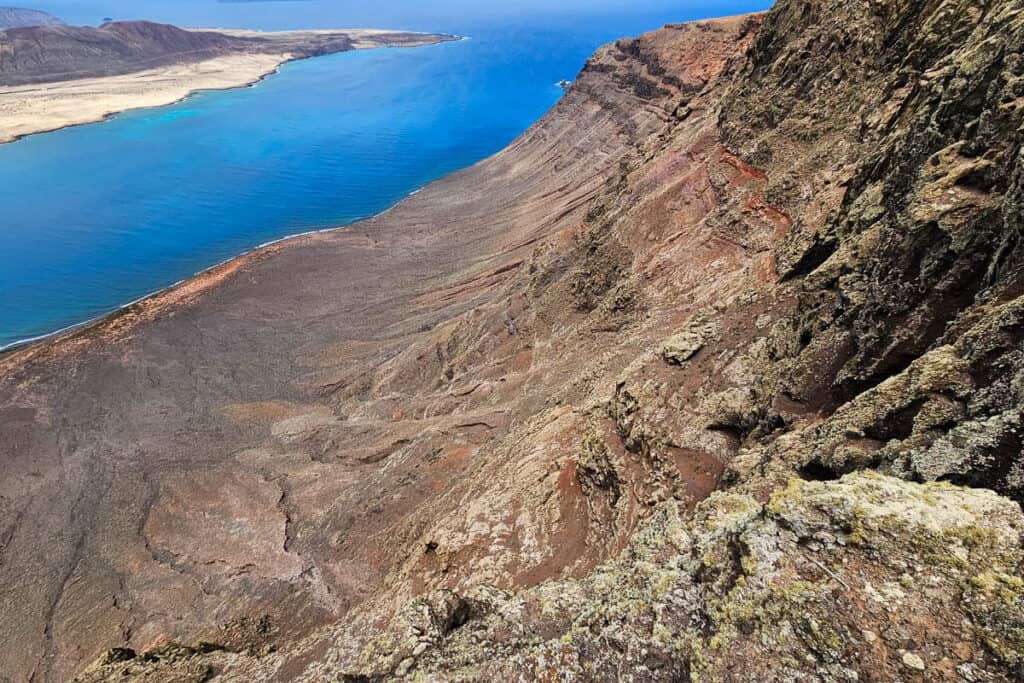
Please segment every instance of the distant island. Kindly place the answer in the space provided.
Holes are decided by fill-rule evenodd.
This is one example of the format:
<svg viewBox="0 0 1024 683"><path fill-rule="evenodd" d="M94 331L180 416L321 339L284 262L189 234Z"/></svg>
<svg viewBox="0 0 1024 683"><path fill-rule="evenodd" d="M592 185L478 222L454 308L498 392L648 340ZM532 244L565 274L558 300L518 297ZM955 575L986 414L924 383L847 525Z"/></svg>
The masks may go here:
<svg viewBox="0 0 1024 683"><path fill-rule="evenodd" d="M187 29L147 21L109 22L99 27L71 27L48 15L50 22L0 29L0 122L0 143L13 141L27 135L100 120L122 111L171 104L198 90L235 88L250 85L276 70L283 62L358 49L381 47L416 47L454 40L455 36L378 30L322 30L274 32L216 29ZM0 10L0 17L13 21L31 22L32 10Z"/></svg>

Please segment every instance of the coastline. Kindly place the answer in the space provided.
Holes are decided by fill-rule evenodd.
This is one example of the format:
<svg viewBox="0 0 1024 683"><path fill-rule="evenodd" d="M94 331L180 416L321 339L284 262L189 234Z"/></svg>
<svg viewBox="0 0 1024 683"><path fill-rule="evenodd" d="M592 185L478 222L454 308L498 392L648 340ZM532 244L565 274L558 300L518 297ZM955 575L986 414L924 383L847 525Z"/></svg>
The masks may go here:
<svg viewBox="0 0 1024 683"><path fill-rule="evenodd" d="M50 332L0 345L0 370L22 353L37 349L42 350L88 333L127 314L157 314L189 297L195 296L221 282L249 262L260 259L285 246L293 244L303 239L344 231L356 225L377 219L387 215L424 190L427 185L411 191L380 212L344 224L298 232L267 241L233 255L177 281L149 292L96 316ZM443 179L439 178L428 185Z"/></svg>
<svg viewBox="0 0 1024 683"><path fill-rule="evenodd" d="M191 64L158 68L126 75L25 86L0 87L0 144L10 144L34 135L103 122L125 112L171 106L202 92L251 87L278 72L283 64L298 59L291 54L278 55L243 55L217 58ZM25 98L12 105L10 99ZM53 110L67 106L70 111Z"/></svg>
<svg viewBox="0 0 1024 683"><path fill-rule="evenodd" d="M78 126L104 122L124 112L171 106L202 92L252 87L278 72L284 64L333 53L305 54L284 50L276 52L242 53L148 69L127 74L22 85L0 87L0 144L11 144L32 135L47 133ZM375 29L331 31L332 30L258 33L266 38L298 39L304 36L326 36L342 34L352 39L351 48L339 52L394 46L386 39L398 32ZM458 37L402 32L403 36L420 36L423 40L406 43L400 47L422 47L460 39ZM223 30L228 35L258 35L254 32Z"/></svg>
<svg viewBox="0 0 1024 683"><path fill-rule="evenodd" d="M298 55L287 54L240 55L217 58L191 64L177 65L124 75L35 85L0 87L0 145L12 144L29 136L108 121L125 112L173 106L203 92L254 87L266 79L280 72L282 65L326 55ZM212 67L212 77L206 81L193 81L186 92L165 90L161 99L101 112L86 120L82 109L77 109L81 119L16 134L5 134L4 130L11 122L4 116L4 96L17 91L68 88L68 99L76 101L74 91L77 85L87 89L98 86L105 96L113 82L145 82L148 77L164 78L173 77L178 71ZM197 293L223 279L219 272L227 268L233 271L243 263L288 242L315 235L343 230L355 224L383 216L425 188L419 187L400 198L381 212L346 223L286 235L249 248L166 286L160 287L96 316L41 334L0 345L0 366L4 366L15 356L45 342L55 343L75 337L157 299L171 296L160 308L178 301L173 295L178 289L189 289L191 293ZM261 57L266 58L266 66L257 72L246 72L244 77L213 84L214 79L225 75L231 65L225 63L239 58L243 61ZM369 29L345 31L360 36L350 51L394 46L373 42L374 35L395 35L392 31ZM448 36L439 39L438 34L402 32L432 39L414 46L420 47L467 40L461 36ZM288 35L333 33L333 31L309 31L279 32ZM222 30L226 33L272 35L258 31ZM217 31L222 29L189 29ZM192 285L206 283L197 288Z"/></svg>
<svg viewBox="0 0 1024 683"><path fill-rule="evenodd" d="M212 284L209 280L220 281L225 276L221 271L229 270L233 272L245 262L269 253L284 243L311 236L343 230L356 223L377 218L373 216L347 224L286 235L280 238L266 242L241 252L168 285L157 289L99 315L44 334L22 339L0 346L0 364L22 351L26 351L38 343L45 342L57 343L62 339L69 339L126 313L131 313L132 309L153 302L162 297L170 297L163 305L172 304L180 299L172 295L180 290L188 290L188 294L198 294ZM404 197L383 213L390 211L410 197L416 192Z"/></svg>

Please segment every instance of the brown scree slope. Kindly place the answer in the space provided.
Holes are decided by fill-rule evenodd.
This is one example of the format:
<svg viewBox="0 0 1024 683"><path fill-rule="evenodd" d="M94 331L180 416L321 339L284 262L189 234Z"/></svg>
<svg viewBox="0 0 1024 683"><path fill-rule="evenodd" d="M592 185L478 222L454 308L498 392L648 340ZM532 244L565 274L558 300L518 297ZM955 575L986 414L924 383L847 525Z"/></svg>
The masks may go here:
<svg viewBox="0 0 1024 683"><path fill-rule="evenodd" d="M1021 421L1024 320L1020 255L1024 19L1018 2L784 0L766 15L674 26L599 50L560 104L504 153L431 186L384 216L343 231L292 240L249 255L90 329L0 358L0 455L6 476L0 483L0 657L11 680L352 680L942 680L1017 680L1024 672Z"/></svg>
<svg viewBox="0 0 1024 683"><path fill-rule="evenodd" d="M126 645L142 650L263 611L297 631L335 617L373 592L405 554L427 507L465 480L481 446L548 402L549 384L567 381L573 369L534 367L531 330L515 334L505 286L527 271L538 241L557 225L570 237L626 151L667 125L662 103L637 100L632 87L596 70L548 119L495 159L434 185L378 220L344 231L293 240L230 264L202 281L189 284L85 333L13 355L3 365L4 482L3 587L18 597L0 618L14 674L50 670L60 679L110 646ZM696 61L688 88L703 87L705 43L683 56ZM489 305L500 311L489 339L471 325ZM737 28L714 32L722 55L734 53ZM524 557L521 582L543 563ZM595 561L571 555L559 564ZM446 341L458 331L466 341Z"/></svg>

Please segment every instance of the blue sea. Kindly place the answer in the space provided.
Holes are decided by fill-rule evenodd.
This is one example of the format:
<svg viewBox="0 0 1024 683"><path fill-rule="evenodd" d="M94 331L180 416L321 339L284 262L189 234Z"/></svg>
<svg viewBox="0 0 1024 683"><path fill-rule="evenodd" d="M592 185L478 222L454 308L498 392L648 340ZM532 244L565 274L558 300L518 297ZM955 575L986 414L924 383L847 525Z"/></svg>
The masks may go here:
<svg viewBox="0 0 1024 683"><path fill-rule="evenodd" d="M616 2L593 0L471 2L467 0L354 2L319 0L243 1L59 0L31 4L76 24L98 24L104 19L149 19L185 25L266 29L374 27L454 33L467 40L423 48L359 51L291 63L253 88L200 93L175 106L124 113L109 121L33 136L0 148L0 348L95 318L256 246L291 234L343 225L379 213L427 183L497 152L544 114L562 96L556 81L573 78L596 47L616 38L657 28L665 23L765 9L769 2L744 0L726 2L643 0Z"/></svg>

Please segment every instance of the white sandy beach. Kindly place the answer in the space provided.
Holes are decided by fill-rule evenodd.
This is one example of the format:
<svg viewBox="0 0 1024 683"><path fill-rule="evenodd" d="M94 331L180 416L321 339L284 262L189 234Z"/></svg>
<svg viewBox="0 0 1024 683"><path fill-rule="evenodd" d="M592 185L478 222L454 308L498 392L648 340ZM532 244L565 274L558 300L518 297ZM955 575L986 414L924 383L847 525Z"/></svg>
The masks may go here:
<svg viewBox="0 0 1024 683"><path fill-rule="evenodd" d="M273 72L279 65L291 59L292 54L239 54L188 64L172 65L124 75L21 86L0 87L0 143L10 142L24 136L102 120L116 113L133 109L161 106L176 102L196 91L208 89L224 89L246 86Z"/></svg>

